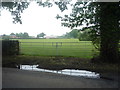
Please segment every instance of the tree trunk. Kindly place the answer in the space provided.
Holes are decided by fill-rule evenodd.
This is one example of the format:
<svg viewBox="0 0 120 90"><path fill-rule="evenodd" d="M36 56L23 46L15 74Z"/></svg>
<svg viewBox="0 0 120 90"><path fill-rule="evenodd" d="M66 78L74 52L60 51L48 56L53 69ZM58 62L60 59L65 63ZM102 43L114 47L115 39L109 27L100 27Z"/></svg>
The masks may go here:
<svg viewBox="0 0 120 90"><path fill-rule="evenodd" d="M119 3L111 2L112 3L108 2L107 2L105 3L100 3L101 7L100 16L100 26L101 36L101 40L100 55L100 59L104 62L118 62L119 54L118 50L119 50L118 48L120 32L119 25L119 15L117 11L118 8L119 10Z"/></svg>

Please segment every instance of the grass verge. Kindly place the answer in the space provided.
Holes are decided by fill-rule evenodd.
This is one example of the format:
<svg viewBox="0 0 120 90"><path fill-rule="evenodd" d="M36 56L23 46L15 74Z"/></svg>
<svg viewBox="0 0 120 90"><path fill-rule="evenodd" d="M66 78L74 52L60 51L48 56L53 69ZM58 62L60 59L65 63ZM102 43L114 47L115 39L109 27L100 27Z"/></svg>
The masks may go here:
<svg viewBox="0 0 120 90"><path fill-rule="evenodd" d="M5 67L9 67L16 68L16 65L24 64L28 65L26 64L31 64L33 65L38 64L39 66L39 68L49 69L54 70L69 69L75 69L84 70L88 70L98 72L112 72L110 73L116 72L120 72L120 70L118 68L118 64L114 64L102 63L92 63L90 59L75 57L64 57L60 56L62 57L51 56L45 57L47 56L43 57L45 56L32 56L21 55L17 56L7 56L2 58L2 66Z"/></svg>

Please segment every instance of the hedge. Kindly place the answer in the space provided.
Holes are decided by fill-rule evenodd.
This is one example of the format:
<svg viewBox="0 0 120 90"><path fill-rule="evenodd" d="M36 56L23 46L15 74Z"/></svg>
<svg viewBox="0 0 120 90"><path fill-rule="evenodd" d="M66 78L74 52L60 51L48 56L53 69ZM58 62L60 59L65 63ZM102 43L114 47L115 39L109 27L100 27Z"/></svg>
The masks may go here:
<svg viewBox="0 0 120 90"><path fill-rule="evenodd" d="M2 54L3 56L8 55L19 55L19 41L17 40L2 40Z"/></svg>

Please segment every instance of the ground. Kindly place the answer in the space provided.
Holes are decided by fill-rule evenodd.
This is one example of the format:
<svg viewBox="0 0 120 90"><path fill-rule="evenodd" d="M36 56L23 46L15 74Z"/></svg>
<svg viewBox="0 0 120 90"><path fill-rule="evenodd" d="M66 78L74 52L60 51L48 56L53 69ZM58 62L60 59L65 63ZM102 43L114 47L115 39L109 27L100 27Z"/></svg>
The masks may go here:
<svg viewBox="0 0 120 90"><path fill-rule="evenodd" d="M114 80L100 79L90 79L81 77L77 77L66 75L52 73L42 72L32 71L28 71L12 68L5 68L1 69L3 70L2 76L3 75L2 79L3 79L2 83L2 87L5 88L118 88L118 83L119 85L118 81Z"/></svg>
<svg viewBox="0 0 120 90"><path fill-rule="evenodd" d="M3 57L2 64L3 67L14 68L18 68L15 66L22 64L26 64L26 65L28 64L37 65L35 64L39 65L38 68L41 68L54 70L69 69L73 69L86 70L93 71L99 73L100 73L100 77L103 79L115 81L114 80L117 82L120 82L120 77L119 79L120 74L120 70L118 68L118 64L98 63L92 63L90 59L87 59L75 57L56 57L52 56L50 57L36 56L32 56L20 55L18 56L9 56ZM22 73L24 71L21 71L17 69L15 69L16 74L17 73L21 73L20 76ZM10 76L7 73L2 73L6 75L2 75L4 76L3 80L8 77L4 77L7 75ZM14 70L11 72L11 69L10 72L8 68L8 71L6 71L10 74L15 73L13 72ZM12 76L11 76L7 78L12 78ZM4 70L7 70L7 69L3 69L3 71L4 72ZM32 73L33 77L35 77L37 76L34 76ZM24 77L24 72L23 74ZM7 84L7 81L6 82Z"/></svg>

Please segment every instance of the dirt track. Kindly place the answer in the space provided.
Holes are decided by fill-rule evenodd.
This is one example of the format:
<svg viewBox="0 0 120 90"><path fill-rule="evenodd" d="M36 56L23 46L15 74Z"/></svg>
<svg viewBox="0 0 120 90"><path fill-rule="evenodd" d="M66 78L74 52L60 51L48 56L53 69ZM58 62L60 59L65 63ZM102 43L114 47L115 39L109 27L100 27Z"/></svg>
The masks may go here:
<svg viewBox="0 0 120 90"><path fill-rule="evenodd" d="M101 79L89 79L81 77L77 77L65 75L58 74L52 73L41 72L33 71L26 71L17 69L9 68L3 68L2 75L3 75L2 78L3 79L2 84L3 88L118 88L118 83L117 81Z"/></svg>

